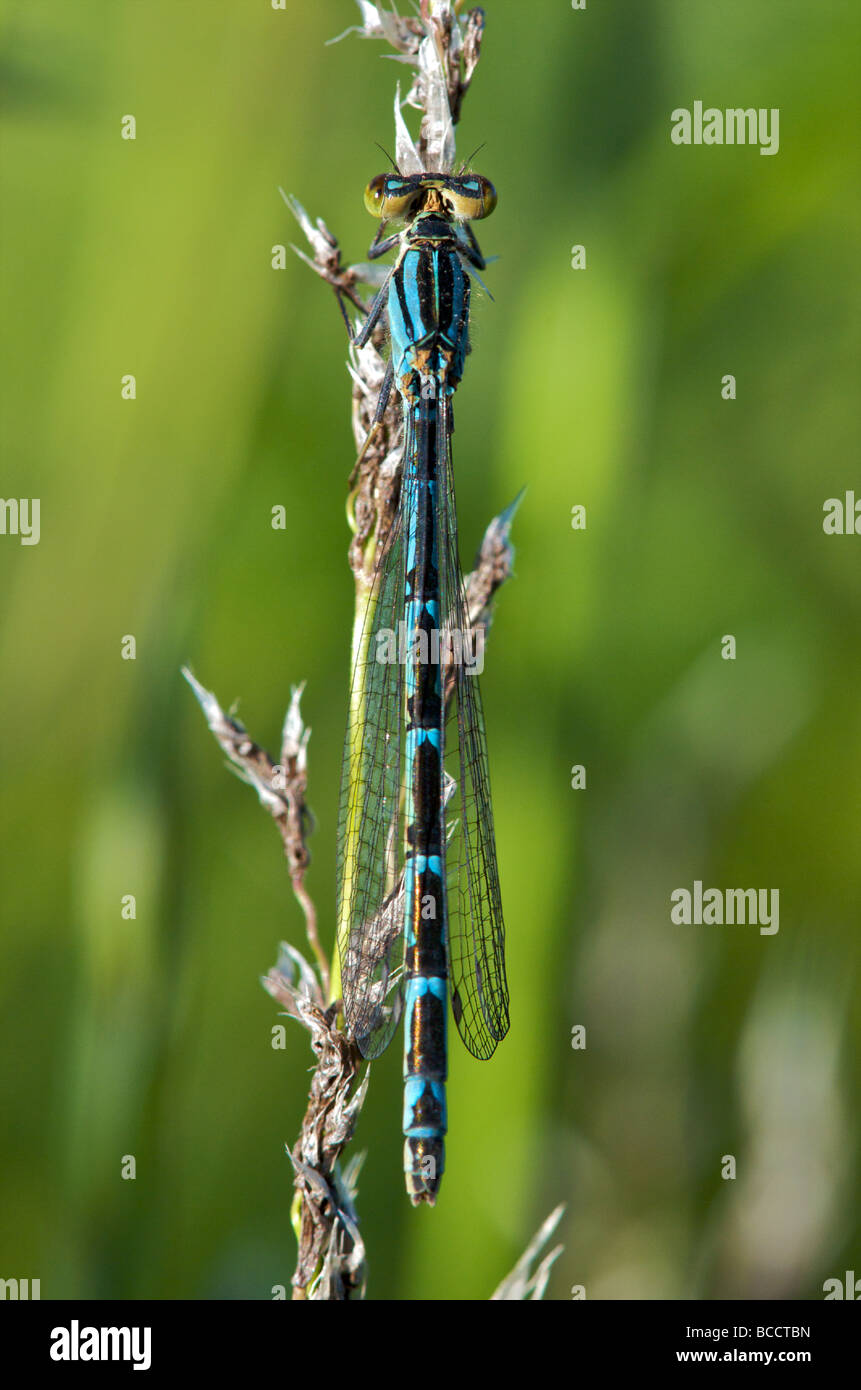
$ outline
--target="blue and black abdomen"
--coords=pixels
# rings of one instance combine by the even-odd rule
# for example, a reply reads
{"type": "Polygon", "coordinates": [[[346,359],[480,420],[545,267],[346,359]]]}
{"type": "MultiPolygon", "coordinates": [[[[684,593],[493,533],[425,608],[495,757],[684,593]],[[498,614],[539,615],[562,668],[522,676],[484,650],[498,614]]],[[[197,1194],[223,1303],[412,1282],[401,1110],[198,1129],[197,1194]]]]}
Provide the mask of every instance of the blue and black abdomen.
{"type": "Polygon", "coordinates": [[[404,910],[404,1006],[405,1028],[404,1081],[404,1164],[407,1187],[413,1202],[434,1201],[443,1172],[446,1110],[448,976],[443,773],[445,712],[439,659],[426,658],[438,646],[441,624],[437,544],[437,512],[442,430],[440,397],[450,396],[460,380],[468,344],[469,283],[454,247],[429,238],[415,241],[406,250],[390,287],[388,303],[394,378],[403,399],[408,432],[401,500],[407,537],[404,617],[412,652],[405,675],[406,715],[406,836],[404,910]]]}

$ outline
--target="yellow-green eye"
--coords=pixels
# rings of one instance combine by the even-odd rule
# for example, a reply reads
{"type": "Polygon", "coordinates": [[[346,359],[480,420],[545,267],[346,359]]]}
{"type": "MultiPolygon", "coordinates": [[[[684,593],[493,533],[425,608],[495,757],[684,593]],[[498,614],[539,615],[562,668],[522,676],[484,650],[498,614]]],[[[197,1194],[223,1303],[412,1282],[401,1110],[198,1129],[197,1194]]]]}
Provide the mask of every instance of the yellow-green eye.
{"type": "Polygon", "coordinates": [[[416,198],[418,184],[415,178],[411,179],[395,174],[379,175],[370,181],[365,191],[364,199],[366,208],[372,215],[386,220],[403,217],[408,213],[416,198]]]}
{"type": "Polygon", "coordinates": [[[385,191],[386,175],[380,175],[372,179],[367,186],[364,193],[364,202],[367,210],[372,216],[382,217],[385,204],[385,191]]]}
{"type": "Polygon", "coordinates": [[[482,215],[486,217],[492,213],[497,205],[497,194],[495,188],[489,180],[481,178],[480,182],[482,186],[482,194],[484,210],[482,215]]]}
{"type": "Polygon", "coordinates": [[[449,179],[446,184],[445,195],[451,205],[456,217],[465,221],[479,220],[490,215],[497,205],[496,191],[490,181],[480,175],[467,175],[462,177],[449,179]]]}

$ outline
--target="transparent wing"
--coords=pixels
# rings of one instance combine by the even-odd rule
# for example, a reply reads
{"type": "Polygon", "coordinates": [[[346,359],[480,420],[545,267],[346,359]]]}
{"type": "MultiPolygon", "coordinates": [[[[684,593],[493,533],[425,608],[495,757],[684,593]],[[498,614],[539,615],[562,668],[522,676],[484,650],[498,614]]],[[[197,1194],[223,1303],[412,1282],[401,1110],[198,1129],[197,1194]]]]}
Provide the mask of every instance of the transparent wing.
{"type": "Polygon", "coordinates": [[[443,398],[438,414],[438,524],[437,537],[440,585],[440,617],[451,638],[450,654],[444,673],[447,718],[445,743],[447,772],[457,785],[447,789],[447,850],[448,949],[453,1011],[458,1030],[468,1050],[479,1059],[488,1059],[509,1028],[508,995],[504,958],[504,929],[496,855],[485,731],[471,629],[469,625],[458,553],[456,514],[450,443],[451,400],[443,398]]]}
{"type": "Polygon", "coordinates": [[[338,949],[345,1020],[364,1057],[375,1058],[387,1047],[396,1029],[402,1008],[403,945],[402,935],[404,838],[402,828],[404,776],[403,709],[403,665],[391,645],[399,640],[404,601],[405,551],[400,510],[377,565],[371,599],[357,640],[342,772],[338,846],[338,949]]]}

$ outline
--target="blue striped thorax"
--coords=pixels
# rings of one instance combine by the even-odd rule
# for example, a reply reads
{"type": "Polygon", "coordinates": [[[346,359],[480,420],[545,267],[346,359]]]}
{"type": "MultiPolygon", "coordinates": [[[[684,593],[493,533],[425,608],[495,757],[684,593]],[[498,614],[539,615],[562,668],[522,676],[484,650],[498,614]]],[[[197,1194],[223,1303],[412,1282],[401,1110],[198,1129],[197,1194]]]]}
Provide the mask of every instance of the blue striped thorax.
{"type": "Polygon", "coordinates": [[[468,348],[469,282],[462,258],[474,259],[474,254],[459,224],[488,216],[498,201],[492,184],[482,176],[470,174],[457,176],[425,173],[412,175],[390,174],[375,177],[365,191],[366,208],[385,222],[393,218],[406,222],[400,257],[390,281],[387,300],[394,380],[403,398],[413,402],[439,393],[450,395],[460,381],[468,348]]]}
{"type": "Polygon", "coordinates": [[[440,391],[450,396],[461,378],[468,344],[469,279],[450,240],[440,241],[433,235],[425,237],[425,218],[421,217],[414,223],[399,266],[390,283],[388,298],[388,311],[394,379],[403,397],[413,399],[440,391]]]}

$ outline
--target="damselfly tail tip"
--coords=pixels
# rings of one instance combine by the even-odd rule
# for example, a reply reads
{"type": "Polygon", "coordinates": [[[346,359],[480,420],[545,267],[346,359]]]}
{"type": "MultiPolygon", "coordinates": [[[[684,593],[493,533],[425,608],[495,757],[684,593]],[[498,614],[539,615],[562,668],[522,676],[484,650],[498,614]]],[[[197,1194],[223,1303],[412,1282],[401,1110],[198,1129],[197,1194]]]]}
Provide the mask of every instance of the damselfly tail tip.
{"type": "Polygon", "coordinates": [[[414,1207],[424,1204],[434,1206],[440,1188],[444,1166],[444,1141],[440,1134],[406,1137],[404,1149],[404,1168],[407,1193],[414,1207]]]}

